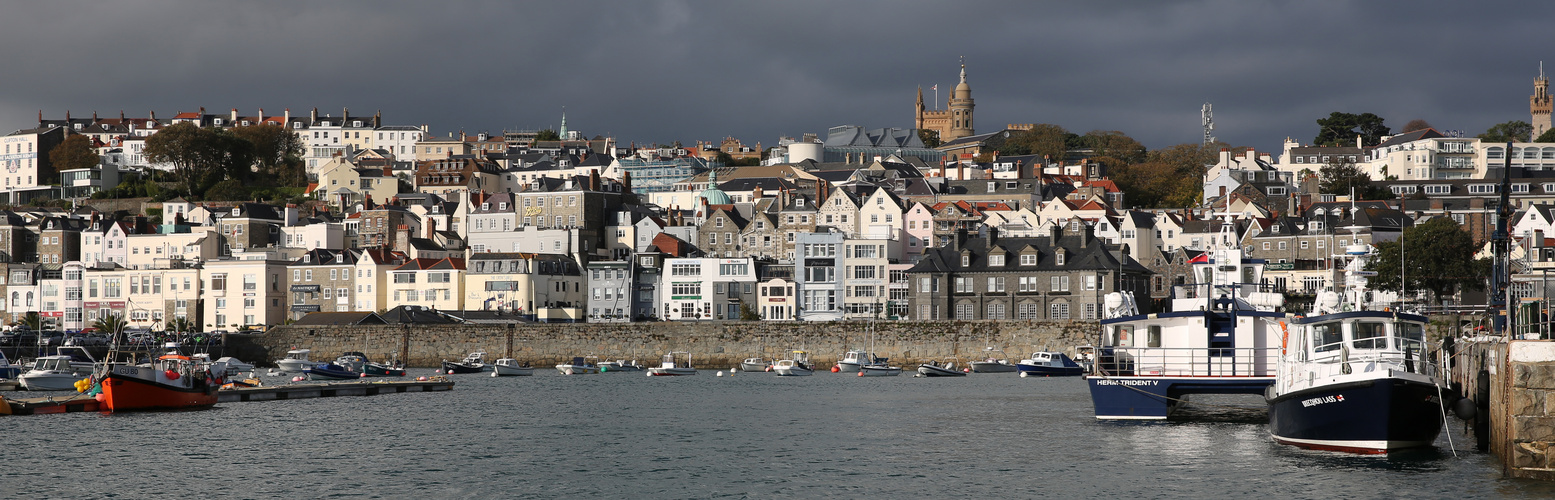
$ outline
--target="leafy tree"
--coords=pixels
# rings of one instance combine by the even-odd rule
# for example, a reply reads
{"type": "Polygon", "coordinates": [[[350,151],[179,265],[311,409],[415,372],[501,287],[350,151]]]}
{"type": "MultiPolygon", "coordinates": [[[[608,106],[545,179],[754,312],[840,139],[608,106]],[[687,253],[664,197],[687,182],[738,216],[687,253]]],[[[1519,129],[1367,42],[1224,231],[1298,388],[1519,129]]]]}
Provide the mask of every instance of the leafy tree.
{"type": "Polygon", "coordinates": [[[1415,119],[1406,123],[1402,130],[1402,133],[1406,133],[1414,131],[1433,128],[1433,126],[1423,119],[1415,119]]]}
{"type": "Polygon", "coordinates": [[[1542,133],[1539,137],[1535,138],[1532,142],[1547,143],[1555,142],[1555,128],[1552,128],[1542,133]]]}
{"type": "Polygon", "coordinates": [[[187,333],[200,331],[198,323],[192,321],[187,318],[173,318],[167,322],[166,328],[171,332],[180,333],[187,333]]]}
{"type": "Polygon", "coordinates": [[[918,129],[918,136],[926,148],[936,148],[942,145],[938,130],[918,129]]]}
{"type": "Polygon", "coordinates": [[[1147,152],[1143,162],[1126,164],[1118,163],[1109,163],[1109,173],[1120,189],[1127,193],[1135,206],[1156,208],[1197,206],[1201,198],[1203,178],[1206,166],[1216,163],[1220,149],[1227,146],[1224,142],[1206,145],[1190,143],[1172,146],[1147,152]]]}
{"type": "Polygon", "coordinates": [[[1068,148],[1070,138],[1075,135],[1060,126],[1051,124],[1037,124],[1031,129],[1019,134],[1012,134],[1001,148],[1001,154],[1034,154],[1044,157],[1050,162],[1060,162],[1065,158],[1068,148]],[[1014,148],[1016,152],[1004,152],[1004,148],[1014,148]]]}
{"type": "Polygon", "coordinates": [[[1529,142],[1532,132],[1532,125],[1519,120],[1515,120],[1494,125],[1476,137],[1486,142],[1500,143],[1511,142],[1529,142]]]}
{"type": "Polygon", "coordinates": [[[549,129],[545,129],[537,132],[535,139],[537,141],[558,141],[562,139],[556,131],[549,129]]]}
{"type": "Polygon", "coordinates": [[[267,177],[276,176],[284,166],[295,164],[301,164],[304,151],[304,145],[299,137],[282,126],[271,124],[241,127],[232,130],[233,135],[250,143],[260,173],[267,177]]]}
{"type": "Polygon", "coordinates": [[[83,135],[73,134],[50,150],[48,157],[56,170],[66,170],[88,168],[98,165],[100,158],[93,148],[91,140],[83,135]]]}
{"type": "Polygon", "coordinates": [[[37,331],[43,330],[43,320],[40,314],[36,312],[27,312],[20,323],[25,326],[30,330],[37,331]]]}
{"type": "Polygon", "coordinates": [[[115,344],[122,343],[125,339],[119,338],[128,326],[121,316],[113,314],[109,314],[94,321],[92,327],[111,336],[115,344]]]}
{"type": "Polygon", "coordinates": [[[1403,284],[1410,290],[1425,290],[1431,293],[1431,303],[1439,303],[1441,297],[1448,296],[1458,290],[1483,290],[1490,271],[1490,259],[1473,259],[1477,250],[1472,237],[1450,218],[1438,217],[1403,230],[1402,239],[1377,244],[1378,255],[1368,263],[1367,270],[1377,272],[1376,276],[1369,279],[1369,287],[1380,290],[1400,291],[1401,248],[1403,252],[1403,284]]]}
{"type": "Polygon", "coordinates": [[[229,179],[217,183],[205,192],[205,198],[209,200],[226,201],[239,201],[249,199],[249,189],[242,183],[236,180],[229,179]]]}
{"type": "Polygon", "coordinates": [[[1319,119],[1315,121],[1321,128],[1313,143],[1323,146],[1354,146],[1354,138],[1358,135],[1362,136],[1363,145],[1374,146],[1380,143],[1381,137],[1389,133],[1389,128],[1384,125],[1384,119],[1372,113],[1355,114],[1338,112],[1334,112],[1327,118],[1319,119]]]}
{"type": "Polygon", "coordinates": [[[1332,161],[1319,170],[1321,192],[1325,194],[1344,195],[1351,195],[1353,190],[1354,195],[1362,199],[1374,200],[1381,199],[1390,199],[1394,197],[1390,190],[1374,185],[1370,176],[1348,159],[1332,161]]]}
{"type": "Polygon", "coordinates": [[[1132,163],[1143,161],[1148,153],[1147,149],[1139,142],[1120,131],[1110,131],[1094,130],[1078,137],[1074,142],[1077,147],[1091,149],[1096,157],[1108,157],[1132,163]]]}
{"type": "Polygon", "coordinates": [[[174,177],[185,193],[192,195],[203,192],[209,186],[226,178],[243,179],[249,177],[254,160],[252,144],[225,131],[202,129],[186,121],[169,127],[147,138],[144,152],[148,160],[155,163],[167,163],[171,165],[174,177]]]}

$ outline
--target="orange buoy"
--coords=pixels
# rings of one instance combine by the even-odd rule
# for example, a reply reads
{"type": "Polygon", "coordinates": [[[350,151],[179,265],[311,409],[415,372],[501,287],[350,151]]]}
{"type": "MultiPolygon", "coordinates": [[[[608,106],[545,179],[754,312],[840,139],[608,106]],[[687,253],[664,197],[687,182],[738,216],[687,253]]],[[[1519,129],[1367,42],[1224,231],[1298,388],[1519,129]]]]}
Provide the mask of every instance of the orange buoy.
{"type": "Polygon", "coordinates": [[[862,377],[864,376],[864,371],[863,373],[861,369],[861,371],[859,371],[857,376],[862,377]]]}
{"type": "Polygon", "coordinates": [[[833,373],[837,373],[841,371],[840,366],[834,365],[831,369],[832,374],[833,373]]]}

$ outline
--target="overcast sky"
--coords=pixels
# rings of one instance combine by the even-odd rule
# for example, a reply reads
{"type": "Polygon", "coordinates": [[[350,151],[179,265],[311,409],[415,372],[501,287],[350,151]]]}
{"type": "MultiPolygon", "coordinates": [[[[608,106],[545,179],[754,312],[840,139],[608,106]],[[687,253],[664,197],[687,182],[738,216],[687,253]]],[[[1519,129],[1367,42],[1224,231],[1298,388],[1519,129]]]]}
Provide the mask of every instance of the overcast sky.
{"type": "Polygon", "coordinates": [[[752,145],[842,125],[911,128],[916,90],[938,84],[941,104],[957,81],[959,57],[966,58],[979,132],[994,131],[1009,123],[1054,123],[1077,133],[1098,129],[1123,131],[1152,148],[1200,141],[1200,105],[1214,103],[1217,138],[1235,145],[1275,151],[1286,136],[1309,142],[1318,133],[1314,120],[1335,111],[1377,113],[1396,131],[1412,118],[1475,135],[1495,123],[1529,119],[1527,101],[1542,58],[1555,74],[1554,2],[1065,2],[873,1],[663,2],[627,0],[544,2],[324,2],[0,1],[0,129],[33,127],[39,109],[48,117],[158,113],[164,119],[179,111],[306,112],[369,114],[381,110],[388,125],[429,125],[435,133],[557,128],[565,106],[569,129],[641,143],[710,140],[732,136],[752,145]]]}

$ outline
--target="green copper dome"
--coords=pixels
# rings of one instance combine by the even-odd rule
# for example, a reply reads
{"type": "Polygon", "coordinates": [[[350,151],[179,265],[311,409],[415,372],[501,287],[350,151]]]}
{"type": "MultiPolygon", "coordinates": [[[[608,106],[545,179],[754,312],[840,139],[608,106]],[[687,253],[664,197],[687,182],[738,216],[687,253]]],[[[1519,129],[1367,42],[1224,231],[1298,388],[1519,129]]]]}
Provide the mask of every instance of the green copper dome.
{"type": "Polygon", "coordinates": [[[709,205],[723,205],[732,204],[733,202],[729,195],[718,188],[718,183],[715,169],[709,171],[708,182],[708,188],[702,191],[698,196],[706,199],[709,205]]]}

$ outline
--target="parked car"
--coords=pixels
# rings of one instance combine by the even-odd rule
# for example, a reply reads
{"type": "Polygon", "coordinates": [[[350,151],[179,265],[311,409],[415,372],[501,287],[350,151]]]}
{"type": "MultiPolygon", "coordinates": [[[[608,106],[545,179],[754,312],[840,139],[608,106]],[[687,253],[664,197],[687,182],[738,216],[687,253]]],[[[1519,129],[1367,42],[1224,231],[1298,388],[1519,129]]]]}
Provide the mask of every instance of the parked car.
{"type": "Polygon", "coordinates": [[[36,344],[39,336],[37,332],[29,330],[14,330],[7,332],[0,332],[0,345],[9,346],[27,346],[36,344]]]}

